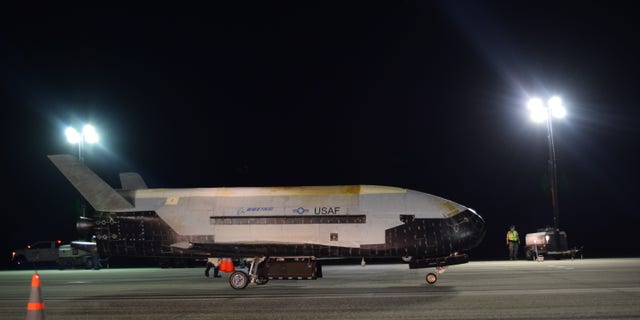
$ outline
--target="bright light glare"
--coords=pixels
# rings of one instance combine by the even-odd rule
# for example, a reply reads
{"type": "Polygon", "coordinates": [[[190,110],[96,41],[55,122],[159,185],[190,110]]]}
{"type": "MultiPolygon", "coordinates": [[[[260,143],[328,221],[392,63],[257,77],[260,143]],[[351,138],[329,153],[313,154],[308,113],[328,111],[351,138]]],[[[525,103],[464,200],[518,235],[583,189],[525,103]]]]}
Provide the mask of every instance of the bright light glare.
{"type": "Polygon", "coordinates": [[[69,143],[75,144],[83,142],[94,143],[98,142],[99,137],[94,127],[90,125],[85,125],[81,134],[75,128],[69,127],[65,130],[65,134],[69,143]]]}
{"type": "Polygon", "coordinates": [[[65,134],[69,143],[75,144],[80,142],[82,138],[80,134],[74,128],[70,127],[69,127],[65,130],[65,134]]]}
{"type": "Polygon", "coordinates": [[[539,98],[532,98],[528,101],[527,106],[528,111],[529,109],[531,120],[535,122],[544,122],[547,118],[547,111],[545,107],[544,106],[543,101],[539,98]]]}
{"type": "Polygon", "coordinates": [[[96,143],[99,139],[99,137],[94,127],[90,125],[85,125],[83,128],[83,136],[86,142],[91,143],[96,143]]]}
{"type": "Polygon", "coordinates": [[[563,105],[562,102],[561,98],[557,96],[553,96],[555,97],[550,98],[548,102],[548,105],[550,109],[552,116],[556,118],[562,118],[567,115],[566,114],[566,110],[563,105]]]}

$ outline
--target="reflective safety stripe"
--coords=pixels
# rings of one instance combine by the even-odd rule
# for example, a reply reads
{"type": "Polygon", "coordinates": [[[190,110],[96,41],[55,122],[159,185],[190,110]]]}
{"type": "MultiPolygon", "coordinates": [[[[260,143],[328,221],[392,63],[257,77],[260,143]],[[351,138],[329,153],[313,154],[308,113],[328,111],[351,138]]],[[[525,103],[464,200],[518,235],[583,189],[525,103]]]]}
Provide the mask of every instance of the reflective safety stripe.
{"type": "Polygon", "coordinates": [[[29,302],[27,306],[27,310],[44,310],[44,303],[42,302],[29,302]]]}

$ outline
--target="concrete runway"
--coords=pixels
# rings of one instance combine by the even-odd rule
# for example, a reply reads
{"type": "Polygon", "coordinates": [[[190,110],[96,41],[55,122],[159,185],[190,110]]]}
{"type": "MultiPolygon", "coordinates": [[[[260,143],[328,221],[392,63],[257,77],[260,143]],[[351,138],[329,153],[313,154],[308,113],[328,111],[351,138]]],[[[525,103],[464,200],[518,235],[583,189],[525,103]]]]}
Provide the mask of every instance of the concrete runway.
{"type": "MultiPolygon", "coordinates": [[[[204,268],[156,269],[50,270],[39,271],[42,283],[41,290],[48,319],[306,319],[640,319],[640,259],[587,259],[571,260],[475,262],[451,267],[441,275],[435,285],[427,285],[424,278],[432,269],[409,270],[407,265],[323,266],[323,279],[304,281],[271,281],[264,286],[250,285],[245,290],[234,290],[229,287],[226,275],[216,279],[204,278],[204,268]]],[[[0,319],[24,319],[29,296],[32,271],[1,271],[0,276],[0,319]]]]}

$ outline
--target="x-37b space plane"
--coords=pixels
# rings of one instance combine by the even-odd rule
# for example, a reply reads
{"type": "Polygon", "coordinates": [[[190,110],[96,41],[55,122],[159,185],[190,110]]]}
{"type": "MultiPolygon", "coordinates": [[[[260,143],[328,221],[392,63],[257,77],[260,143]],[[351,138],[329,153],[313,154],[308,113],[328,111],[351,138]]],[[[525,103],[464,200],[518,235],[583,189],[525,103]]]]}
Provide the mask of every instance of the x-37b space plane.
{"type": "Polygon", "coordinates": [[[417,191],[394,187],[372,185],[227,188],[149,189],[137,173],[120,173],[121,189],[114,189],[72,155],[52,155],[48,157],[96,211],[94,218],[82,220],[85,227],[90,227],[96,237],[99,252],[106,256],[135,257],[176,257],[193,256],[228,259],[247,262],[248,272],[234,270],[228,278],[232,288],[243,289],[250,283],[265,284],[271,279],[315,279],[322,276],[319,260],[337,258],[356,258],[360,259],[395,258],[408,264],[409,268],[436,268],[437,272],[426,275],[427,282],[434,283],[438,274],[448,266],[468,262],[468,251],[477,246],[485,236],[485,221],[474,210],[449,200],[417,191]]]}

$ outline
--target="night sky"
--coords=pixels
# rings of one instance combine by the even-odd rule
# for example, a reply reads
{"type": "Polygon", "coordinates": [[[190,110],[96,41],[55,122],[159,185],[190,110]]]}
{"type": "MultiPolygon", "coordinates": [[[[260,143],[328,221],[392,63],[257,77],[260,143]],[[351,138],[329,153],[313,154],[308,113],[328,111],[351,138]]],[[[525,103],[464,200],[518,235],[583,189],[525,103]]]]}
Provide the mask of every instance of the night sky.
{"type": "Polygon", "coordinates": [[[77,148],[65,142],[64,128],[93,123],[101,137],[100,145],[84,145],[86,163],[113,186],[119,186],[118,172],[138,171],[152,188],[374,184],[410,188],[443,197],[473,208],[486,219],[488,232],[482,245],[471,252],[471,260],[506,259],[505,232],[514,223],[522,235],[553,223],[549,182],[546,126],[530,122],[525,106],[529,97],[561,95],[569,117],[554,122],[559,188],[560,227],[568,233],[570,246],[584,246],[585,257],[640,256],[640,246],[636,234],[640,221],[635,202],[639,190],[640,38],[637,33],[639,16],[632,3],[517,1],[492,2],[472,1],[231,1],[165,5],[81,7],[61,3],[2,6],[0,16],[0,105],[2,109],[2,179],[4,187],[1,252],[8,257],[11,249],[33,241],[50,239],[75,240],[79,195],[45,155],[77,152],[77,148]]]}

